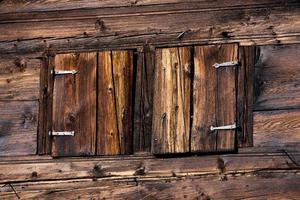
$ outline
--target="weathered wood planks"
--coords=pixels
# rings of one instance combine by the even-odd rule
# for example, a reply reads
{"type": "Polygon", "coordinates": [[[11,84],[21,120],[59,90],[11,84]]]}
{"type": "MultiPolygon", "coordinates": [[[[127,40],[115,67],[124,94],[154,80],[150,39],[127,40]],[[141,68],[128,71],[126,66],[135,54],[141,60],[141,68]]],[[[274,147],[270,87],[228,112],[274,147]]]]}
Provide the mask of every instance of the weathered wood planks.
{"type": "Polygon", "coordinates": [[[237,66],[215,68],[212,66],[216,63],[220,63],[238,60],[238,45],[234,44],[229,44],[225,45],[195,46],[194,64],[195,74],[193,86],[193,119],[191,133],[191,151],[218,151],[235,150],[235,130],[210,131],[210,126],[222,126],[234,124],[236,123],[236,70],[237,66]]]}
{"type": "Polygon", "coordinates": [[[0,100],[39,100],[39,76],[40,72],[41,60],[37,59],[31,59],[19,57],[8,59],[1,59],[0,64],[0,100]]]}
{"type": "Polygon", "coordinates": [[[133,72],[134,68],[133,61],[133,51],[106,51],[102,52],[99,52],[98,65],[99,63],[98,70],[98,118],[97,122],[98,126],[97,137],[97,153],[101,155],[105,155],[128,154],[132,153],[133,147],[133,136],[132,132],[133,120],[133,72]]]}
{"type": "Polygon", "coordinates": [[[295,45],[269,46],[264,46],[260,47],[260,61],[256,64],[255,73],[255,83],[255,99],[254,110],[265,110],[288,109],[300,108],[300,64],[299,66],[300,60],[299,56],[300,54],[300,45],[293,44],[295,45]]]}
{"type": "Polygon", "coordinates": [[[36,154],[37,138],[38,112],[38,101],[0,101],[0,149],[0,156],[26,155],[36,154]]]}
{"type": "Polygon", "coordinates": [[[75,136],[53,136],[52,147],[52,155],[55,156],[95,155],[96,127],[96,53],[80,53],[78,54],[64,54],[56,55],[55,60],[55,65],[54,70],[76,70],[77,74],[57,75],[54,76],[53,103],[52,127],[52,131],[75,131],[75,136]]]}
{"type": "Polygon", "coordinates": [[[218,156],[216,155],[192,157],[161,159],[149,156],[134,157],[126,156],[107,158],[73,158],[45,159],[37,157],[35,160],[31,159],[30,160],[14,158],[12,157],[0,162],[0,184],[12,182],[38,181],[47,180],[66,180],[76,178],[108,178],[117,180],[135,177],[151,178],[152,177],[173,177],[206,176],[218,176],[221,169],[226,175],[235,174],[250,174],[266,170],[289,170],[297,168],[296,163],[300,161],[299,147],[297,152],[288,153],[293,161],[284,152],[276,150],[272,152],[267,152],[259,153],[253,152],[240,154],[222,155],[218,156]],[[10,169],[12,164],[15,170],[10,169]]]}
{"type": "Polygon", "coordinates": [[[293,109],[291,110],[265,111],[254,112],[254,130],[253,134],[254,138],[254,146],[279,146],[283,148],[286,146],[300,145],[300,109],[293,109]]]}
{"type": "Polygon", "coordinates": [[[23,13],[55,11],[65,11],[63,12],[71,11],[78,12],[78,10],[89,12],[94,8],[107,8],[112,9],[116,7],[128,7],[132,9],[136,10],[141,7],[151,7],[151,5],[157,5],[163,8],[170,6],[175,6],[179,7],[191,5],[196,6],[203,9],[209,9],[237,7],[242,6],[246,7],[264,5],[285,5],[290,4],[298,1],[294,0],[285,1],[279,0],[263,0],[259,1],[255,0],[244,0],[243,2],[228,0],[219,0],[211,2],[210,1],[194,0],[187,2],[183,0],[150,0],[128,1],[122,1],[106,0],[102,1],[92,0],[80,0],[75,2],[71,1],[59,2],[61,1],[54,1],[45,0],[41,1],[37,1],[25,2],[20,1],[14,2],[1,2],[0,7],[0,14],[12,13],[14,14],[19,13],[23,13]]]}
{"type": "Polygon", "coordinates": [[[190,74],[192,62],[191,48],[187,47],[180,47],[178,48],[165,48],[156,50],[156,67],[154,85],[153,121],[152,132],[153,132],[152,151],[154,154],[173,153],[183,153],[189,151],[190,133],[190,107],[191,85],[191,78],[190,74]]]}
{"type": "Polygon", "coordinates": [[[251,47],[239,47],[239,57],[240,65],[237,69],[237,99],[237,124],[240,126],[237,130],[237,139],[239,147],[253,146],[253,112],[254,90],[254,67],[257,60],[257,54],[256,56],[257,48],[253,46],[251,47]]]}
{"type": "MultiPolygon", "coordinates": [[[[293,175],[293,171],[283,176],[284,173],[271,173],[273,172],[250,177],[239,176],[237,177],[228,177],[223,181],[215,179],[204,179],[200,177],[196,177],[189,179],[168,178],[162,179],[127,179],[126,181],[94,180],[89,179],[79,180],[27,183],[21,183],[11,184],[21,199],[70,199],[74,198],[83,199],[95,199],[99,198],[112,199],[198,199],[202,200],[213,199],[221,200],[234,199],[288,199],[299,199],[300,197],[298,184],[300,180],[299,175],[293,175]]],[[[1,190],[3,199],[17,199],[16,195],[10,186],[6,185],[1,190]]]]}
{"type": "MultiPolygon", "coordinates": [[[[101,9],[90,15],[93,10],[89,10],[80,14],[76,11],[70,11],[74,13],[64,15],[65,12],[54,13],[51,20],[46,17],[35,14],[25,21],[26,16],[22,15],[11,20],[5,21],[10,16],[2,15],[3,23],[0,30],[3,34],[0,37],[0,53],[11,53],[24,54],[32,52],[41,52],[48,48],[61,51],[94,49],[114,47],[125,47],[150,43],[158,45],[202,43],[202,44],[217,43],[239,42],[243,45],[259,44],[298,43],[300,37],[298,24],[299,14],[299,2],[293,1],[294,2],[283,4],[268,3],[262,7],[256,2],[254,7],[244,6],[230,7],[226,9],[209,9],[209,5],[206,9],[201,8],[202,2],[192,3],[185,6],[174,7],[170,6],[153,5],[152,8],[146,7],[132,8],[128,7],[129,10],[123,13],[121,8],[116,8],[115,14],[112,14],[112,9],[107,7],[105,12],[101,9]],[[178,34],[185,32],[183,37],[177,38],[178,34]],[[120,16],[123,20],[120,24],[119,20],[120,16]],[[41,21],[42,18],[47,21],[41,21]]],[[[231,5],[228,0],[227,5],[231,5]]]]}
{"type": "Polygon", "coordinates": [[[152,128],[153,108],[154,81],[155,75],[155,50],[148,46],[147,46],[139,50],[136,58],[137,60],[136,64],[137,64],[135,76],[135,86],[134,109],[134,125],[133,129],[134,143],[134,152],[150,152],[151,150],[152,128]]]}

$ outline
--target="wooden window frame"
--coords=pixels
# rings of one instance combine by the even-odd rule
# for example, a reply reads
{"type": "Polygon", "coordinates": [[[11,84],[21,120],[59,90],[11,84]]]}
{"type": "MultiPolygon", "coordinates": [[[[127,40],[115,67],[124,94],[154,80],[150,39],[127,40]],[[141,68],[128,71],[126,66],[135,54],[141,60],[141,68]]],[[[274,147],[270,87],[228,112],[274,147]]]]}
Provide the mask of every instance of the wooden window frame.
{"type": "MultiPolygon", "coordinates": [[[[153,111],[151,103],[153,96],[153,89],[151,86],[151,82],[154,76],[155,68],[155,54],[156,48],[177,47],[188,46],[193,47],[199,44],[193,44],[185,45],[157,46],[149,45],[141,47],[125,48],[121,49],[122,50],[130,49],[134,49],[136,54],[136,70],[135,89],[136,89],[134,97],[135,101],[134,108],[133,137],[133,152],[151,152],[152,118],[153,111]],[[151,96],[149,100],[149,94],[151,96]]],[[[249,147],[253,146],[253,96],[254,70],[256,47],[254,46],[239,46],[238,53],[240,64],[237,74],[237,88],[238,92],[237,99],[237,111],[238,109],[237,124],[239,125],[236,138],[238,147],[249,147]]],[[[48,52],[43,55],[42,66],[40,73],[40,91],[39,112],[38,135],[38,149],[37,154],[42,155],[51,154],[51,138],[47,132],[52,128],[51,120],[52,118],[52,107],[53,81],[51,77],[51,70],[54,66],[54,61],[55,55],[68,52],[60,52],[54,53],[48,52]]],[[[103,51],[108,49],[96,49],[93,52],[103,51]]],[[[119,48],[114,49],[109,49],[110,50],[120,50],[119,48]]],[[[80,52],[90,52],[88,51],[77,51],[80,52]]]]}

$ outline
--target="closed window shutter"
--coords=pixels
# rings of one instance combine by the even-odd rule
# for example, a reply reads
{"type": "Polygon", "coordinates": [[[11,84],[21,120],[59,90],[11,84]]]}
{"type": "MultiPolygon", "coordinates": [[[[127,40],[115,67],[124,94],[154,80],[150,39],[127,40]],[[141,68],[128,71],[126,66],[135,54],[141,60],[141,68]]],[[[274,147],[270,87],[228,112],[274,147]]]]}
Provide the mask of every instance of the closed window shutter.
{"type": "Polygon", "coordinates": [[[191,152],[199,152],[228,151],[235,150],[235,138],[236,130],[211,130],[211,126],[217,127],[222,126],[232,125],[236,123],[236,70],[237,66],[232,66],[215,68],[213,65],[216,63],[220,63],[238,60],[238,44],[226,44],[222,45],[196,46],[194,54],[194,66],[193,101],[193,120],[191,132],[191,152]]]}
{"type": "Polygon", "coordinates": [[[53,136],[52,145],[52,156],[67,156],[90,155],[95,155],[96,133],[96,53],[79,53],[77,54],[62,54],[56,55],[54,71],[57,73],[65,71],[70,72],[73,70],[77,71],[76,75],[70,73],[59,75],[60,74],[54,75],[52,122],[52,135],[56,132],[74,132],[74,136],[69,135],[63,136],[53,136]]]}
{"type": "Polygon", "coordinates": [[[236,111],[236,102],[237,94],[236,79],[237,73],[235,65],[216,68],[212,65],[216,63],[222,63],[232,61],[238,61],[238,44],[226,44],[220,45],[195,46],[193,50],[191,47],[169,48],[156,49],[156,68],[154,85],[153,122],[152,152],[155,154],[161,154],[195,152],[235,151],[236,143],[236,120],[237,116],[236,111]],[[231,124],[233,128],[222,130],[211,130],[211,127],[216,128],[220,128],[231,124]]]}

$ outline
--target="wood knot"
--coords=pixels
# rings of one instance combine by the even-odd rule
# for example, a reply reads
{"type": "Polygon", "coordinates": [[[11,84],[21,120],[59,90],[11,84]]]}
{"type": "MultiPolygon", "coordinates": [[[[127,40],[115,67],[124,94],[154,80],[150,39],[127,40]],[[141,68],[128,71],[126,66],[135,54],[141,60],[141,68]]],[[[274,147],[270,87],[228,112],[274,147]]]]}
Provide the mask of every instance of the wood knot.
{"type": "Polygon", "coordinates": [[[130,2],[131,6],[133,6],[137,4],[138,2],[138,0],[131,0],[130,2]]]}
{"type": "Polygon", "coordinates": [[[224,173],[225,171],[225,166],[226,164],[224,160],[222,159],[224,158],[218,157],[217,160],[217,169],[219,169],[221,173],[224,173]]]}
{"type": "Polygon", "coordinates": [[[104,21],[100,19],[97,19],[95,23],[95,29],[101,31],[102,32],[106,30],[106,28],[104,24],[104,21]]]}
{"type": "Polygon", "coordinates": [[[76,114],[74,113],[69,113],[68,116],[68,120],[69,118],[70,122],[75,122],[76,118],[76,114]]]}
{"type": "Polygon", "coordinates": [[[145,167],[143,166],[137,169],[136,170],[134,174],[136,176],[140,176],[145,175],[145,167]]]}
{"type": "Polygon", "coordinates": [[[108,93],[112,93],[113,89],[112,86],[109,86],[108,89],[108,93]]]}
{"type": "Polygon", "coordinates": [[[15,66],[19,69],[20,72],[24,72],[27,67],[27,63],[25,59],[16,58],[14,61],[15,66]]]}
{"type": "Polygon", "coordinates": [[[230,35],[231,32],[224,31],[221,33],[222,37],[227,38],[229,38],[234,37],[230,35]]]}
{"type": "Polygon", "coordinates": [[[92,172],[95,178],[96,177],[103,177],[105,175],[104,172],[104,171],[101,165],[97,165],[97,163],[93,168],[92,172]]]}
{"type": "Polygon", "coordinates": [[[31,178],[35,179],[35,177],[36,179],[38,175],[36,171],[33,171],[31,174],[31,178]]]}

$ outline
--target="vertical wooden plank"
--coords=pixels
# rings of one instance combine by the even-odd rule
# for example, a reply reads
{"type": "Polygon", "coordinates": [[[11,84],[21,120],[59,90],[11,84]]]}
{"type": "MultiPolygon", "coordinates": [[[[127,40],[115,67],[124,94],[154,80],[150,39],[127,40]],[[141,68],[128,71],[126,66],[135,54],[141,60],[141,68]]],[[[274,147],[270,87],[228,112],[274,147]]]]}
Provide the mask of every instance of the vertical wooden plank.
{"type": "Polygon", "coordinates": [[[37,152],[41,155],[46,154],[51,154],[51,148],[52,142],[51,138],[48,133],[51,129],[52,131],[52,110],[53,88],[53,77],[51,73],[51,72],[54,68],[54,57],[50,55],[42,59],[42,66],[40,72],[40,90],[39,109],[38,132],[38,148],[37,152]]]}
{"type": "Polygon", "coordinates": [[[229,130],[211,131],[209,126],[219,126],[230,125],[236,123],[236,78],[235,71],[236,67],[222,67],[218,69],[213,68],[213,64],[236,60],[237,61],[238,45],[234,44],[226,44],[222,45],[196,46],[195,49],[194,60],[195,68],[194,72],[193,95],[193,118],[191,134],[191,151],[198,152],[235,150],[235,130],[229,130]]]}
{"type": "MultiPolygon", "coordinates": [[[[236,124],[236,72],[237,66],[232,66],[228,67],[221,67],[217,69],[217,85],[218,83],[217,90],[217,126],[222,126],[227,125],[236,124]]],[[[236,130],[219,130],[217,133],[217,151],[226,151],[235,150],[236,140],[236,130]]],[[[221,60],[218,62],[234,61],[238,60],[238,44],[228,44],[220,46],[218,54],[221,60]]]]}
{"type": "Polygon", "coordinates": [[[216,132],[210,132],[210,126],[212,125],[216,126],[216,101],[217,79],[217,72],[212,65],[218,61],[218,48],[215,46],[209,45],[211,46],[196,46],[194,49],[194,71],[193,94],[193,107],[191,135],[191,151],[216,151],[216,132]]]}
{"type": "Polygon", "coordinates": [[[98,97],[98,116],[97,123],[98,127],[97,134],[97,154],[102,155],[110,155],[119,154],[120,151],[117,122],[117,113],[115,105],[116,105],[115,98],[115,91],[113,80],[113,73],[111,53],[110,51],[104,51],[98,53],[98,97]]]}
{"type": "Polygon", "coordinates": [[[240,127],[238,128],[237,133],[238,147],[249,147],[253,146],[253,109],[254,87],[254,68],[256,57],[256,47],[250,46],[244,46],[239,48],[239,54],[240,66],[236,69],[238,70],[237,91],[237,123],[240,127]]]}
{"type": "Polygon", "coordinates": [[[183,47],[179,48],[171,48],[157,49],[156,54],[156,66],[154,91],[153,120],[153,146],[152,151],[154,154],[175,153],[183,153],[189,151],[190,109],[190,89],[191,79],[190,75],[191,61],[191,49],[187,47],[183,47]]]}
{"type": "Polygon", "coordinates": [[[132,153],[133,147],[133,137],[132,133],[133,119],[133,111],[132,107],[133,103],[133,72],[134,68],[133,61],[133,51],[106,51],[104,52],[99,52],[98,79],[98,134],[98,154],[104,155],[128,154],[132,153]]]}
{"type": "Polygon", "coordinates": [[[135,91],[134,118],[134,152],[150,152],[151,148],[152,125],[153,107],[154,78],[155,60],[155,50],[148,46],[139,51],[137,55],[136,81],[135,91]]]}
{"type": "Polygon", "coordinates": [[[96,53],[81,53],[79,54],[63,54],[55,56],[55,70],[78,70],[78,73],[74,75],[70,74],[66,75],[56,75],[54,80],[53,101],[53,118],[52,131],[75,131],[75,136],[53,136],[52,151],[52,156],[66,156],[89,155],[95,155],[96,125],[96,53]]]}
{"type": "Polygon", "coordinates": [[[115,92],[116,109],[117,115],[117,125],[119,134],[120,148],[120,154],[131,154],[133,149],[133,136],[132,132],[133,122],[133,78],[133,51],[127,51],[112,51],[113,71],[113,77],[115,92]]]}

